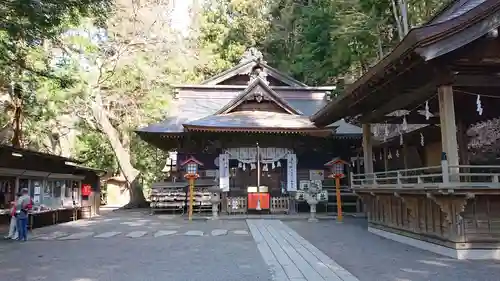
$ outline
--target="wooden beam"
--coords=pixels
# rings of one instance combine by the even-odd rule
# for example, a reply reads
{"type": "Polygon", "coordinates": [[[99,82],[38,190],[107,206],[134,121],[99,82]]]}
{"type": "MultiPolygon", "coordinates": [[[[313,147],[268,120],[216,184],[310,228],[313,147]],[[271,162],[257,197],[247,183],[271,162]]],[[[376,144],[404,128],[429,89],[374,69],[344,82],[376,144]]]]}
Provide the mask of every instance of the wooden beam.
{"type": "Polygon", "coordinates": [[[461,74],[460,73],[454,76],[453,87],[500,87],[500,73],[496,74],[497,73],[492,73],[488,75],[461,74]]]}
{"type": "Polygon", "coordinates": [[[436,86],[436,81],[432,81],[417,89],[406,92],[399,95],[386,104],[371,112],[364,115],[360,118],[360,122],[365,123],[376,123],[372,120],[381,120],[386,119],[386,115],[398,110],[402,109],[420,100],[425,100],[425,96],[430,96],[434,93],[436,86]]]}

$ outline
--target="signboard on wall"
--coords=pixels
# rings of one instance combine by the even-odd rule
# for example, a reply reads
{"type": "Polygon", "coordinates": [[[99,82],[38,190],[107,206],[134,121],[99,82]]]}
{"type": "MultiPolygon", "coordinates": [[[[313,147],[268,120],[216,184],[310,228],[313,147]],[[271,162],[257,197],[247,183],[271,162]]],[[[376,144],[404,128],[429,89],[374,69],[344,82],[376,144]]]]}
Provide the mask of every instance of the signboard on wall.
{"type": "Polygon", "coordinates": [[[324,180],[324,170],[309,170],[309,180],[313,181],[320,180],[320,181],[324,180]]]}
{"type": "Polygon", "coordinates": [[[213,177],[213,178],[217,177],[218,170],[205,170],[205,176],[208,177],[213,177]]]}
{"type": "Polygon", "coordinates": [[[219,176],[220,190],[221,188],[223,192],[228,192],[229,190],[229,154],[219,154],[219,176]]]}
{"type": "Polygon", "coordinates": [[[297,158],[295,154],[287,154],[286,161],[287,159],[287,191],[289,192],[293,192],[297,191],[297,158]]]}

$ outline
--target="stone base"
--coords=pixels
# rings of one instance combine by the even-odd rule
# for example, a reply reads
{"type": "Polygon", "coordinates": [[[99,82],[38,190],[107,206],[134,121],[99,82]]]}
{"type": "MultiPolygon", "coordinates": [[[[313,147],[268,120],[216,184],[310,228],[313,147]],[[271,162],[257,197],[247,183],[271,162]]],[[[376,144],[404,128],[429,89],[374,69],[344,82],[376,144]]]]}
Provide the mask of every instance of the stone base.
{"type": "Polygon", "coordinates": [[[368,227],[368,231],[372,233],[391,240],[402,243],[421,249],[436,253],[445,256],[453,258],[460,260],[500,260],[500,249],[454,249],[431,243],[387,231],[372,227],[368,227]]]}

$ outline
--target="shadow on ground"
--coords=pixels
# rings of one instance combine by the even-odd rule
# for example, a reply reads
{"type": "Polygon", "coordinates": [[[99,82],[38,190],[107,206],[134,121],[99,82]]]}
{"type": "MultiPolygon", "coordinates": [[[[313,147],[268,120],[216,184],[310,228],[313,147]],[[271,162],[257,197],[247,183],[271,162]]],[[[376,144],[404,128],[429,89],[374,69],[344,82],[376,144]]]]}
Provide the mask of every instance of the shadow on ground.
{"type": "Polygon", "coordinates": [[[334,221],[321,221],[317,223],[309,223],[296,221],[292,222],[286,222],[290,227],[338,263],[356,276],[362,281],[449,281],[498,281],[500,274],[500,262],[494,261],[461,261],[445,257],[396,242],[372,234],[367,231],[367,224],[365,219],[346,218],[344,224],[339,224],[334,221]]]}

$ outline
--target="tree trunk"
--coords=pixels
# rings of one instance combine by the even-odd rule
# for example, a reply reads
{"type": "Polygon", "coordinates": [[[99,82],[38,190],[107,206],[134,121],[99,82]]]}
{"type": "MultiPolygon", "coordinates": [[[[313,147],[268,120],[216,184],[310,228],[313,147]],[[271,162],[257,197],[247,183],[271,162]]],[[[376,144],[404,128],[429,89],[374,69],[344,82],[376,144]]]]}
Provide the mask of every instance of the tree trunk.
{"type": "Polygon", "coordinates": [[[13,128],[12,146],[18,148],[22,147],[21,146],[21,127],[22,109],[22,105],[16,104],[14,113],[13,128]]]}
{"type": "Polygon", "coordinates": [[[99,92],[96,95],[96,100],[92,106],[92,113],[110,143],[119,165],[121,172],[126,179],[130,194],[130,202],[125,206],[131,208],[138,207],[142,207],[146,205],[146,202],[142,188],[137,181],[137,176],[139,175],[139,171],[132,166],[130,154],[123,146],[120,140],[120,134],[112,125],[105,109],[102,105],[102,101],[99,92]]]}
{"type": "Polygon", "coordinates": [[[403,32],[403,36],[405,36],[408,34],[409,30],[408,13],[408,9],[407,5],[406,0],[398,0],[398,2],[400,9],[401,19],[403,32]]]}
{"type": "Polygon", "coordinates": [[[392,9],[393,11],[393,15],[395,20],[399,38],[400,40],[401,41],[404,37],[403,29],[400,16],[399,15],[397,6],[395,0],[391,0],[392,9]]]}

